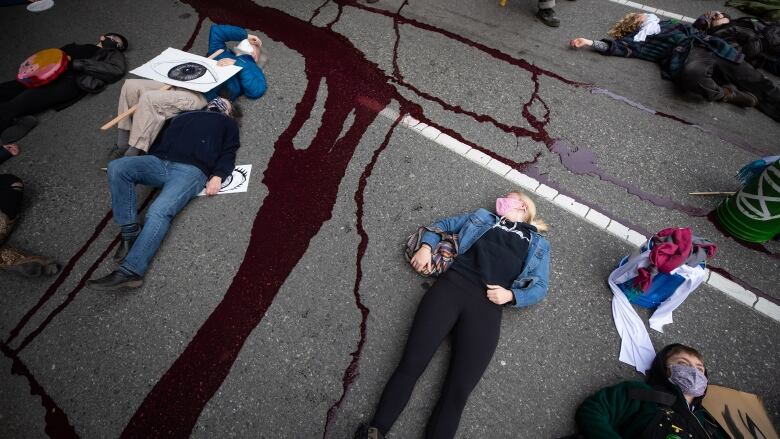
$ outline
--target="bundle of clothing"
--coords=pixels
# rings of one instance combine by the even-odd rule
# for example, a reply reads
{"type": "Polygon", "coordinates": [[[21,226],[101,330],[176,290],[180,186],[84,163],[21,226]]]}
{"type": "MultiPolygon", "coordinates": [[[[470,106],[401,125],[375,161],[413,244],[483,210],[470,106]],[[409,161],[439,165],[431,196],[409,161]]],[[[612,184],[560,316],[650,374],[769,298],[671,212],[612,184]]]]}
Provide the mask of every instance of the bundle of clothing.
{"type": "Polygon", "coordinates": [[[665,228],[654,236],[634,254],[623,258],[616,269],[609,276],[608,283],[613,293],[612,308],[614,322],[621,339],[620,361],[633,365],[641,373],[649,369],[656,354],[645,325],[633,307],[631,303],[647,308],[657,308],[649,320],[650,328],[663,333],[663,326],[673,322],[672,313],[706,278],[706,262],[715,256],[717,249],[714,243],[693,234],[690,228],[665,228]]]}

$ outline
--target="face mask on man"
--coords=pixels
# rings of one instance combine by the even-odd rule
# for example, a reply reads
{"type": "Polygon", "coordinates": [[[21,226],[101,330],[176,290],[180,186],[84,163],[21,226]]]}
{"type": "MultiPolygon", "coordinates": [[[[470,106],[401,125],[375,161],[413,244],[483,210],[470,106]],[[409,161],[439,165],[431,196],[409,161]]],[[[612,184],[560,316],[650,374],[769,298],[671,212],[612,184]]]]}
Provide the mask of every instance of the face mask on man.
{"type": "Polygon", "coordinates": [[[230,111],[229,105],[225,99],[217,97],[208,102],[206,109],[209,111],[218,112],[229,116],[229,109],[230,111]]]}
{"type": "Polygon", "coordinates": [[[238,56],[244,55],[248,55],[253,56],[254,52],[254,46],[250,43],[248,39],[243,39],[239,44],[234,47],[233,52],[238,56]]]}
{"type": "Polygon", "coordinates": [[[672,364],[668,366],[670,372],[669,381],[678,386],[681,392],[685,395],[696,397],[704,395],[708,384],[708,380],[704,373],[695,367],[682,364],[672,364]]]}
{"type": "Polygon", "coordinates": [[[105,49],[112,49],[119,50],[120,48],[119,44],[111,38],[107,37],[109,36],[104,36],[104,38],[101,42],[102,47],[105,49]]]}

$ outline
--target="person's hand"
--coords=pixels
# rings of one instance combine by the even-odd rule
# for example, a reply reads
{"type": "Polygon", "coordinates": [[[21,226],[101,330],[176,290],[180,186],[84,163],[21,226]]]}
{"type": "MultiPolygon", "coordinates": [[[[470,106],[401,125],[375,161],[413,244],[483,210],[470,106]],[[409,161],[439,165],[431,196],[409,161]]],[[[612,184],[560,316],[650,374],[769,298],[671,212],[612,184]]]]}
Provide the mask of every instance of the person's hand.
{"type": "Polygon", "coordinates": [[[216,195],[219,191],[221,187],[222,182],[222,178],[218,176],[214,176],[207,182],[205,190],[206,195],[211,196],[216,195]]]}
{"type": "Polygon", "coordinates": [[[262,46],[262,40],[260,40],[260,38],[255,35],[249,34],[247,38],[247,39],[250,43],[251,44],[260,47],[262,46]]]}
{"type": "Polygon", "coordinates": [[[9,143],[11,144],[4,144],[3,146],[12,156],[16,156],[18,155],[20,150],[19,149],[18,145],[14,143],[9,143]]]}
{"type": "Polygon", "coordinates": [[[223,66],[221,67],[233,65],[236,63],[235,59],[231,58],[227,57],[229,58],[224,58],[220,59],[217,63],[218,66],[223,66]]]}
{"type": "Polygon", "coordinates": [[[512,301],[514,297],[512,291],[506,289],[498,285],[492,285],[488,284],[486,294],[488,299],[495,304],[502,305],[512,301]]]}
{"type": "Polygon", "coordinates": [[[432,266],[431,255],[431,248],[427,245],[422,245],[414,255],[410,261],[412,266],[418,273],[425,274],[430,274],[432,266]]]}
{"type": "Polygon", "coordinates": [[[569,42],[570,47],[576,49],[581,48],[587,46],[591,46],[593,43],[593,41],[585,38],[575,38],[569,42]]]}

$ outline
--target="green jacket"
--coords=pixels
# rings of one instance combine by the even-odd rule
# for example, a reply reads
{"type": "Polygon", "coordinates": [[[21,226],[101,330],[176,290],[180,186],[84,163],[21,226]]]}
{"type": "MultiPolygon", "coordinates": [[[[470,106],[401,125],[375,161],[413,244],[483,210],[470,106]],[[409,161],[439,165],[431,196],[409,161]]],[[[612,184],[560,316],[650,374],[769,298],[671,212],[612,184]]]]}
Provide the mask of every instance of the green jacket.
{"type": "MultiPolygon", "coordinates": [[[[656,416],[665,407],[654,402],[644,401],[632,398],[628,394],[628,389],[633,387],[641,389],[654,390],[648,384],[638,381],[626,381],[615,385],[604,388],[586,399],[577,410],[576,421],[581,434],[587,438],[610,439],[639,439],[656,416]]],[[[674,421],[675,427],[683,427],[677,435],[681,439],[693,438],[698,439],[728,439],[726,434],[703,407],[698,407],[692,412],[693,416],[685,416],[681,419],[674,421]]],[[[665,391],[675,391],[677,398],[675,404],[679,411],[686,412],[687,405],[681,392],[671,383],[665,391]]],[[[655,436],[665,438],[674,437],[663,434],[655,436]]]]}

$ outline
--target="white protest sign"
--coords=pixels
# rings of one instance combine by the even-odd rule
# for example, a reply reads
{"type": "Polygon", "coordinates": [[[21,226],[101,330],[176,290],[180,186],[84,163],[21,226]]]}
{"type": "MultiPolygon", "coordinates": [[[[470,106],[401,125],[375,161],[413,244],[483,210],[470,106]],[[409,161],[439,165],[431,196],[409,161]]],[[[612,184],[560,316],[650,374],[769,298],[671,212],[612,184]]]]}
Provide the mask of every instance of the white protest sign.
{"type": "MultiPolygon", "coordinates": [[[[223,180],[221,187],[217,195],[223,194],[247,192],[252,166],[253,165],[249,164],[247,165],[240,165],[235,167],[232,173],[223,180]]],[[[205,188],[197,195],[200,196],[205,196],[205,188]]]]}
{"type": "Polygon", "coordinates": [[[242,69],[236,65],[227,66],[218,66],[217,61],[172,48],[168,48],[153,59],[130,72],[138,76],[174,86],[204,93],[209,91],[218,86],[242,69]]]}

